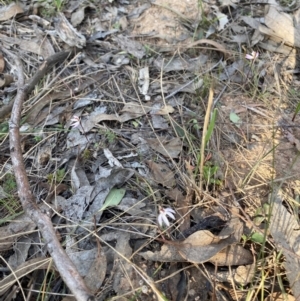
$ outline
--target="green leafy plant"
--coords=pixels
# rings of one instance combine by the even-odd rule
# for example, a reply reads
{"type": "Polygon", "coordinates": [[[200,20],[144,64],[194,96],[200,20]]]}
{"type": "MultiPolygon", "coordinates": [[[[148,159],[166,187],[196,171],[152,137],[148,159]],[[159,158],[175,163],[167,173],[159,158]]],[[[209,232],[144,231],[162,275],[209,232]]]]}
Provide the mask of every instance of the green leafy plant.
{"type": "Polygon", "coordinates": [[[9,127],[8,122],[4,122],[0,124],[0,140],[1,140],[7,136],[9,129],[9,127]]]}
{"type": "Polygon", "coordinates": [[[206,147],[208,142],[211,138],[215,125],[217,113],[217,109],[214,109],[207,131],[205,138],[205,147],[206,147]]]}
{"type": "Polygon", "coordinates": [[[17,190],[17,186],[15,178],[13,174],[9,173],[7,173],[4,178],[3,184],[3,188],[4,192],[5,192],[10,195],[16,192],[17,190]]]}
{"type": "Polygon", "coordinates": [[[83,161],[87,161],[87,160],[91,159],[91,157],[92,155],[90,150],[88,149],[84,149],[84,150],[81,155],[81,156],[83,160],[83,161]]]}
{"type": "Polygon", "coordinates": [[[10,173],[8,173],[4,176],[2,184],[3,190],[6,195],[4,198],[0,199],[0,206],[4,208],[9,214],[9,216],[3,219],[1,219],[0,224],[4,223],[5,222],[11,218],[16,215],[19,210],[20,206],[20,204],[16,196],[15,195],[17,191],[17,183],[16,183],[14,175],[10,173]]]}
{"type": "MultiPolygon", "coordinates": [[[[214,176],[216,173],[218,169],[218,167],[213,165],[208,164],[204,164],[206,165],[203,165],[203,177],[207,185],[212,184],[220,184],[220,181],[215,179],[214,176]]],[[[204,147],[205,149],[208,143],[211,138],[215,125],[217,113],[217,109],[214,109],[210,121],[208,125],[207,130],[204,141],[204,147]]],[[[198,161],[197,166],[195,170],[195,175],[197,175],[199,170],[201,159],[201,152],[198,157],[198,161]]]]}
{"type": "Polygon", "coordinates": [[[117,135],[112,131],[108,129],[103,129],[105,130],[100,130],[99,133],[104,136],[105,140],[107,140],[108,143],[111,144],[115,142],[117,135]]]}
{"type": "Polygon", "coordinates": [[[40,5],[42,9],[41,10],[41,14],[46,17],[51,17],[57,14],[57,12],[58,12],[62,11],[64,4],[65,6],[66,1],[64,0],[39,0],[40,5]]]}
{"type": "Polygon", "coordinates": [[[49,174],[47,175],[47,179],[50,184],[53,183],[60,183],[64,180],[66,173],[64,167],[63,169],[59,169],[54,173],[49,174]]]}
{"type": "Polygon", "coordinates": [[[203,176],[205,181],[207,185],[212,184],[220,185],[222,182],[218,179],[215,178],[215,176],[219,168],[218,166],[212,165],[205,165],[203,168],[203,176]]]}
{"type": "Polygon", "coordinates": [[[61,10],[63,6],[65,1],[61,0],[53,0],[53,4],[56,8],[57,11],[61,11],[61,10]]]}
{"type": "Polygon", "coordinates": [[[36,143],[41,142],[43,138],[43,137],[39,135],[35,135],[37,136],[33,136],[35,137],[33,138],[36,143]]]}

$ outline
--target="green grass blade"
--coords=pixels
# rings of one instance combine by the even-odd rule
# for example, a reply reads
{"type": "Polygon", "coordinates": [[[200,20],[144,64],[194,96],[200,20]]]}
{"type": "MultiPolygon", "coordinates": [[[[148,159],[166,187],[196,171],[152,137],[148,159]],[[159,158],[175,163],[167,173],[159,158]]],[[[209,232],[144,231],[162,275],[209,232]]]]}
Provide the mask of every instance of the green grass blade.
{"type": "Polygon", "coordinates": [[[217,109],[215,108],[212,115],[211,120],[208,126],[206,135],[205,140],[205,148],[212,135],[215,125],[216,117],[217,113],[217,109]]]}

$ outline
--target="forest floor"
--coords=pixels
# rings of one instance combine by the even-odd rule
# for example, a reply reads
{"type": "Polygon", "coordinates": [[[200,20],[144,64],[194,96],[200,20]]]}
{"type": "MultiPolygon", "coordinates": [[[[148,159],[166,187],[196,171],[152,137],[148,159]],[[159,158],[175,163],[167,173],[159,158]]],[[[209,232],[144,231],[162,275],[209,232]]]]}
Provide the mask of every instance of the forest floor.
{"type": "Polygon", "coordinates": [[[63,1],[55,0],[31,2],[22,0],[17,4],[1,0],[0,18],[0,300],[80,300],[63,274],[64,255],[71,259],[82,282],[97,300],[300,300],[299,257],[300,133],[299,70],[297,56],[300,39],[298,32],[300,11],[296,2],[222,0],[218,1],[182,0],[131,1],[121,0],[63,1]],[[16,146],[19,142],[25,169],[24,174],[14,159],[16,146]],[[53,227],[59,247],[53,249],[47,235],[53,227]],[[46,213],[52,222],[48,230],[37,220],[46,213]],[[15,98],[25,92],[22,107],[17,108],[15,98]],[[21,134],[17,143],[12,137],[15,127],[21,134]],[[33,202],[21,196],[33,194],[34,206],[26,206],[33,202]],[[14,114],[18,108],[21,112],[19,127],[14,114]],[[30,189],[26,190],[21,178],[29,181],[30,189]]]}

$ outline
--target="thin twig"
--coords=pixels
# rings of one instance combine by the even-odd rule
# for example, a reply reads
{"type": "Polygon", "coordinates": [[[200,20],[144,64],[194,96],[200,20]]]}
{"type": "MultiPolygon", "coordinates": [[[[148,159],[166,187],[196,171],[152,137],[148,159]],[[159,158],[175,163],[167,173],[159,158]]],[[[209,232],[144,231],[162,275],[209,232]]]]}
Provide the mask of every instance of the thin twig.
{"type": "Polygon", "coordinates": [[[37,205],[36,200],[31,191],[23,160],[20,139],[20,133],[19,131],[22,105],[29,92],[34,88],[34,86],[38,81],[55,63],[62,61],[69,56],[64,52],[51,57],[43,63],[37,72],[39,76],[35,75],[29,84],[25,85],[22,63],[18,57],[9,51],[4,50],[14,61],[17,70],[18,78],[18,88],[13,107],[9,124],[10,146],[10,152],[20,199],[22,206],[27,215],[33,220],[38,227],[44,239],[45,244],[63,280],[78,301],[84,301],[93,300],[94,298],[85,284],[82,278],[77,271],[75,266],[63,249],[58,240],[50,218],[47,214],[43,213],[37,205]]]}

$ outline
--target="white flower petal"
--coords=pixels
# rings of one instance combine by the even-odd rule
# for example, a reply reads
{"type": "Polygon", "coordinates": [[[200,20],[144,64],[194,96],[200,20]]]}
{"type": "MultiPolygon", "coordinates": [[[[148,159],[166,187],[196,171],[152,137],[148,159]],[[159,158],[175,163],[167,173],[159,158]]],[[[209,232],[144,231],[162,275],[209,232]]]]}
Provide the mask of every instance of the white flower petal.
{"type": "Polygon", "coordinates": [[[164,224],[168,227],[170,224],[170,223],[168,219],[165,214],[162,214],[161,216],[164,224]]]}
{"type": "Polygon", "coordinates": [[[167,216],[168,216],[174,220],[175,220],[175,216],[173,215],[174,214],[168,211],[164,214],[167,216]]]}
{"type": "Polygon", "coordinates": [[[166,208],[165,210],[166,214],[168,212],[174,213],[173,214],[177,213],[172,209],[170,208],[166,208]]]}
{"type": "Polygon", "coordinates": [[[163,225],[162,214],[159,214],[158,217],[158,223],[160,226],[161,228],[163,225]]]}
{"type": "Polygon", "coordinates": [[[257,58],[259,56],[259,52],[252,51],[252,53],[251,54],[247,54],[246,53],[245,58],[249,60],[253,60],[257,58]]]}

